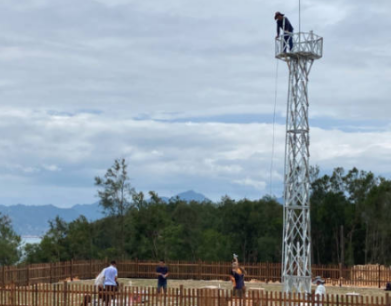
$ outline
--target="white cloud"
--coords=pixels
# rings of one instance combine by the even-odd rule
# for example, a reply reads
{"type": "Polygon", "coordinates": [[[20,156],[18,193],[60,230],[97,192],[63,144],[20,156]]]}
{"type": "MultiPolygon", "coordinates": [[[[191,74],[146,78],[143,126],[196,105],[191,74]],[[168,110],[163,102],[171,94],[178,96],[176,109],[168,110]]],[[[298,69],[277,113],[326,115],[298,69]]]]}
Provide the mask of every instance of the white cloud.
{"type": "Polygon", "coordinates": [[[42,168],[48,171],[55,172],[61,171],[61,167],[60,169],[57,165],[43,165],[42,168]]]}
{"type": "MultiPolygon", "coordinates": [[[[12,175],[22,182],[27,174],[30,182],[24,186],[32,193],[24,192],[26,203],[36,203],[33,186],[51,189],[46,198],[41,194],[42,203],[70,204],[70,197],[65,194],[72,190],[72,200],[79,194],[81,202],[93,202],[96,191],[92,181],[95,175],[103,175],[114,159],[123,157],[128,160],[130,177],[136,189],[144,191],[155,190],[160,194],[169,196],[187,189],[197,189],[215,200],[225,194],[240,197],[258,198],[269,192],[270,168],[272,144],[272,124],[256,123],[251,124],[229,123],[161,122],[150,120],[121,119],[109,115],[80,113],[71,116],[27,111],[13,111],[8,109],[7,113],[3,112],[0,133],[7,136],[0,140],[0,181],[6,181],[5,177],[12,175]]],[[[390,129],[377,132],[358,132],[354,133],[316,128],[311,129],[311,164],[318,164],[323,170],[328,171],[338,166],[349,168],[354,166],[386,175],[391,174],[391,157],[390,129]]],[[[273,191],[279,197],[282,193],[285,129],[283,125],[275,125],[275,144],[274,165],[272,177],[273,191]]],[[[0,189],[1,196],[0,201],[10,201],[16,191],[6,184],[1,184],[0,189]]]]}
{"type": "Polygon", "coordinates": [[[342,2],[341,1],[337,4],[332,2],[333,1],[326,2],[310,1],[312,2],[307,1],[307,3],[303,3],[303,19],[302,17],[303,26],[307,25],[310,23],[320,26],[321,24],[322,28],[332,25],[336,25],[345,19],[351,17],[351,11],[354,6],[352,2],[349,3],[348,1],[342,2]]]}
{"type": "Polygon", "coordinates": [[[40,172],[40,169],[35,167],[29,166],[15,165],[10,168],[19,171],[20,171],[25,174],[32,174],[40,172]]]}
{"type": "MultiPolygon", "coordinates": [[[[163,0],[88,0],[84,1],[36,0],[0,1],[0,60],[4,74],[0,81],[2,104],[0,111],[0,173],[2,201],[9,203],[15,201],[69,204],[78,197],[83,203],[94,199],[93,176],[102,174],[118,156],[128,158],[135,187],[142,190],[153,189],[166,196],[188,189],[197,189],[213,199],[227,193],[237,197],[258,197],[268,189],[262,182],[269,183],[275,82],[274,38],[275,32],[274,11],[284,11],[298,30],[298,10],[296,2],[256,0],[242,2],[233,0],[163,0]],[[26,191],[20,194],[22,184],[26,191]]],[[[335,166],[358,167],[389,175],[390,128],[388,115],[391,111],[389,82],[391,71],[390,41],[383,38],[388,36],[387,12],[391,9],[390,1],[379,0],[375,5],[361,0],[320,2],[304,0],[302,14],[302,30],[313,30],[324,37],[324,58],[315,63],[310,75],[311,161],[327,170],[335,166]]],[[[279,63],[276,142],[273,177],[276,193],[280,192],[283,175],[284,137],[283,115],[286,109],[287,67],[279,63]]]]}
{"type": "Polygon", "coordinates": [[[137,2],[138,1],[132,0],[92,0],[97,2],[103,4],[109,7],[115,7],[120,6],[133,4],[137,2]]]}
{"type": "Polygon", "coordinates": [[[252,187],[261,191],[264,191],[266,186],[266,182],[262,181],[256,181],[252,179],[248,178],[241,180],[235,180],[234,183],[241,185],[248,186],[252,187]]]}

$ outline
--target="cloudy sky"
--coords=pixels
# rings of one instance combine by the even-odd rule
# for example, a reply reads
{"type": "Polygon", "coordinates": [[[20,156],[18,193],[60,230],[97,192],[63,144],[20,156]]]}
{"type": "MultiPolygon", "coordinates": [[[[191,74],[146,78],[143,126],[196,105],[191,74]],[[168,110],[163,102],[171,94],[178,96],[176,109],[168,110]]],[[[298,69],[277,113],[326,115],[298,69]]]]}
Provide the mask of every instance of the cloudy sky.
{"type": "MultiPolygon", "coordinates": [[[[0,204],[53,204],[64,207],[79,203],[91,203],[97,200],[94,176],[103,174],[116,158],[127,158],[132,185],[139,191],[156,190],[160,196],[168,196],[191,189],[198,191],[215,201],[226,194],[234,198],[259,198],[271,192],[279,197],[282,193],[287,75],[287,65],[274,59],[275,11],[283,11],[298,31],[298,0],[0,0],[0,204]],[[276,72],[278,70],[274,166],[270,185],[276,72]]],[[[314,64],[310,77],[311,164],[318,164],[325,173],[338,166],[349,168],[355,166],[390,178],[391,172],[391,126],[389,117],[391,112],[391,41],[389,37],[391,1],[337,0],[320,1],[302,0],[302,30],[311,30],[324,37],[324,57],[314,64]]]]}

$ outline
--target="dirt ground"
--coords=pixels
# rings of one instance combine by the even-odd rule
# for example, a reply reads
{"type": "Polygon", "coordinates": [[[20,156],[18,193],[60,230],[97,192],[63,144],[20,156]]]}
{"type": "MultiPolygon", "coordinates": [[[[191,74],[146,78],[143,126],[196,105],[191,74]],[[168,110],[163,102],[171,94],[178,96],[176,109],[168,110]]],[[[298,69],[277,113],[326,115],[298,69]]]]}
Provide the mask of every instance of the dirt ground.
{"type": "MultiPolygon", "coordinates": [[[[168,280],[168,286],[174,288],[179,288],[181,284],[186,288],[200,288],[208,286],[214,286],[226,289],[232,289],[232,283],[229,281],[215,280],[209,281],[187,280],[168,280]]],[[[384,297],[386,292],[382,289],[374,288],[350,287],[326,286],[327,293],[332,294],[344,295],[348,293],[357,293],[364,296],[384,297]]],[[[266,291],[275,291],[280,292],[283,286],[279,283],[266,283],[254,281],[246,282],[246,288],[258,289],[262,288],[266,291]]],[[[153,279],[121,279],[118,282],[126,286],[152,287],[156,286],[157,281],[153,279]]],[[[75,284],[79,283],[92,285],[95,281],[91,280],[84,280],[82,281],[74,281],[75,284]]],[[[316,287],[314,284],[313,289],[314,291],[316,287]]]]}

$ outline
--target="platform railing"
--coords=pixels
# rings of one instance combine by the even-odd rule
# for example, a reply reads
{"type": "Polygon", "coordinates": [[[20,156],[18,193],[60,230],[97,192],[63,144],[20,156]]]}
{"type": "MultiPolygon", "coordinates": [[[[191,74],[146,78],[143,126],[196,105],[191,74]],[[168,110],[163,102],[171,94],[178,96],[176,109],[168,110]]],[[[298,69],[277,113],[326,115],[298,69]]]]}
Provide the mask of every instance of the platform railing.
{"type": "Polygon", "coordinates": [[[323,55],[323,38],[315,34],[311,31],[312,32],[284,33],[275,39],[275,56],[280,59],[289,58],[296,56],[300,56],[305,57],[312,59],[320,59],[323,55]],[[292,49],[290,49],[290,40],[292,40],[292,49]]]}

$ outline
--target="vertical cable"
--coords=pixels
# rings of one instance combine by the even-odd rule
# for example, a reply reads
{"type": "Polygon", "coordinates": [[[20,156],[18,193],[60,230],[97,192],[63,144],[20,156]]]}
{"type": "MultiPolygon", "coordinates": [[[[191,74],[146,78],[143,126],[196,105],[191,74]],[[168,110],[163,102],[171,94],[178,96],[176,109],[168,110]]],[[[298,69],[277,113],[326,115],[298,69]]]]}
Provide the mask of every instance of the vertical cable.
{"type": "Polygon", "coordinates": [[[278,72],[279,60],[276,60],[276,65],[275,84],[275,96],[273,116],[272,133],[272,151],[271,155],[270,174],[270,184],[269,182],[270,188],[270,196],[272,196],[273,186],[273,177],[272,179],[273,173],[274,160],[275,144],[275,129],[276,109],[277,102],[278,86],[278,72]]]}

